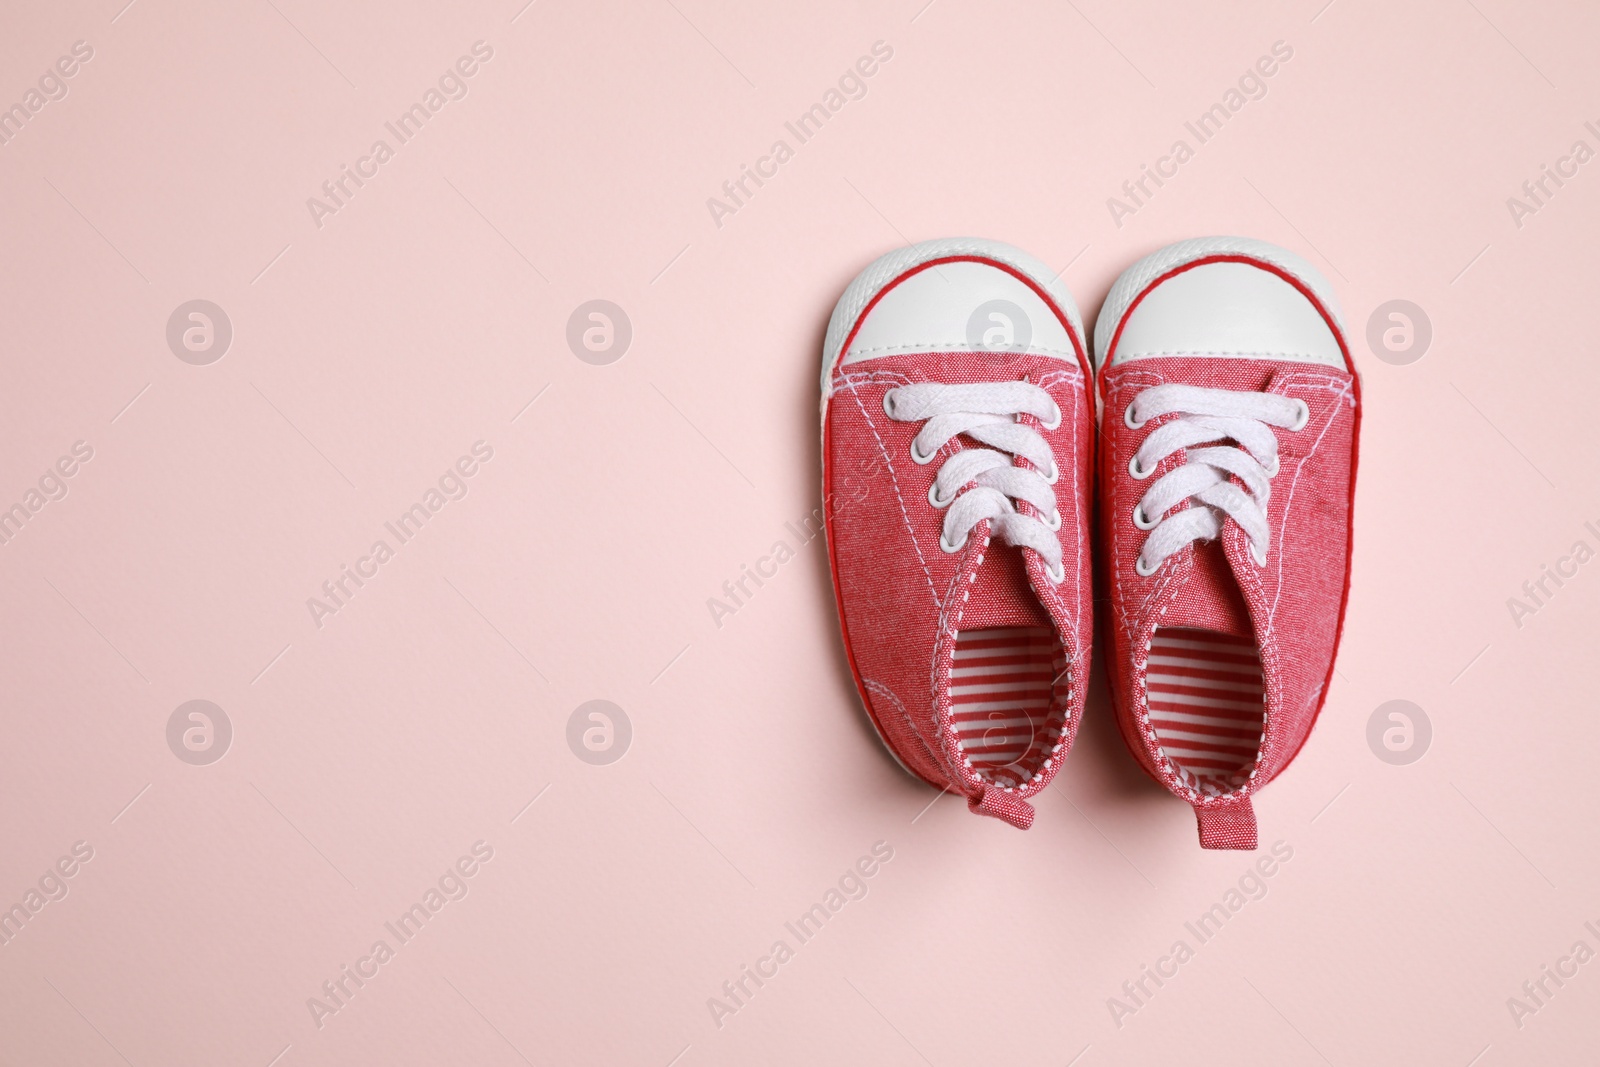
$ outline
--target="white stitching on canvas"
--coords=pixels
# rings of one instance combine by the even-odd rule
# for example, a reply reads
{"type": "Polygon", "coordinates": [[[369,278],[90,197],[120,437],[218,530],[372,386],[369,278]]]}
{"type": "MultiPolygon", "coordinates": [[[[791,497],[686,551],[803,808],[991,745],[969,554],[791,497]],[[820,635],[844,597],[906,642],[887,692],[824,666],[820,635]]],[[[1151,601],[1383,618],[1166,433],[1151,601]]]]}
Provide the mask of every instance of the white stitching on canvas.
{"type": "Polygon", "coordinates": [[[1307,383],[1311,388],[1336,394],[1332,413],[1312,447],[1297,463],[1293,477],[1290,482],[1280,524],[1276,532],[1280,550],[1277,554],[1277,586],[1268,615],[1269,624],[1275,617],[1282,589],[1282,570],[1284,554],[1281,550],[1285,540],[1289,515],[1293,506],[1299,479],[1306,465],[1317,452],[1327,435],[1338,421],[1344,410],[1337,402],[1345,397],[1353,395],[1353,382],[1349,380],[1341,381],[1323,376],[1296,373],[1282,378],[1282,392],[1287,395],[1290,385],[1307,383]]]}
{"type": "Polygon", "coordinates": [[[847,378],[845,384],[861,412],[863,419],[875,438],[886,465],[908,534],[923,570],[936,605],[941,607],[937,591],[928,566],[919,544],[899,487],[899,479],[891,456],[861,398],[853,380],[847,378]]]}
{"type": "Polygon", "coordinates": [[[1318,357],[1308,353],[1303,353],[1268,351],[1239,351],[1193,350],[1177,350],[1145,351],[1119,353],[1118,359],[1153,358],[1157,357],[1184,356],[1255,358],[1312,362],[1319,362],[1318,357]]]}
{"type": "MultiPolygon", "coordinates": [[[[882,698],[886,698],[897,712],[911,735],[922,747],[923,753],[931,764],[939,767],[939,760],[929,751],[927,743],[915,726],[904,704],[888,685],[873,679],[863,678],[862,683],[864,688],[873,695],[882,698]]],[[[888,737],[883,736],[874,723],[875,732],[879,732],[880,740],[909,772],[914,773],[908,761],[902,760],[888,737]]],[[[873,720],[870,714],[869,722],[873,720]]]]}
{"type": "MultiPolygon", "coordinates": [[[[928,343],[908,343],[880,346],[852,347],[844,354],[843,361],[849,361],[852,356],[869,353],[933,354],[938,353],[989,353],[995,350],[987,346],[976,346],[969,344],[951,344],[947,342],[932,342],[928,343]]],[[[1020,351],[1004,350],[1007,355],[1045,355],[1061,358],[1078,358],[1075,350],[1030,344],[1020,351]]]]}

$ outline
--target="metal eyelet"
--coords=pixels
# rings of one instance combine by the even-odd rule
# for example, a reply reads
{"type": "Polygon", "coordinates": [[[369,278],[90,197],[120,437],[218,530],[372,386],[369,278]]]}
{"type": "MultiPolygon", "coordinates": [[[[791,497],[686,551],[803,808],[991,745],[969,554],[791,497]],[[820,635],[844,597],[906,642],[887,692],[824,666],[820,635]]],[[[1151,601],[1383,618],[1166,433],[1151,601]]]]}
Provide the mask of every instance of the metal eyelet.
{"type": "Polygon", "coordinates": [[[1310,415],[1309,407],[1305,401],[1295,397],[1294,403],[1298,406],[1298,413],[1296,422],[1287,429],[1296,432],[1303,430],[1309,421],[1310,415]]]}
{"type": "Polygon", "coordinates": [[[1131,476],[1139,480],[1143,480],[1149,477],[1153,473],[1154,468],[1147,470],[1140,467],[1137,453],[1129,459],[1128,471],[1131,476]]]}
{"type": "Polygon", "coordinates": [[[922,455],[918,450],[916,441],[914,438],[909,449],[910,456],[915,464],[922,465],[926,465],[932,461],[937,453],[922,455]]]}
{"type": "Polygon", "coordinates": [[[1050,421],[1040,421],[1041,428],[1052,431],[1060,427],[1063,419],[1063,413],[1059,405],[1052,401],[1054,415],[1050,421]]]}
{"type": "Polygon", "coordinates": [[[964,535],[959,543],[952,545],[947,542],[945,535],[941,530],[939,542],[941,550],[949,554],[953,554],[962,550],[967,543],[968,538],[964,535]]]}
{"type": "Polygon", "coordinates": [[[1050,472],[1042,473],[1047,483],[1052,485],[1056,484],[1060,476],[1060,469],[1052,455],[1050,472]]]}
{"type": "Polygon", "coordinates": [[[1045,573],[1048,579],[1054,584],[1060,585],[1065,579],[1065,574],[1064,561],[1056,565],[1053,570],[1047,563],[1045,573]]]}
{"type": "Polygon", "coordinates": [[[1124,420],[1125,424],[1129,429],[1138,430],[1142,428],[1147,420],[1136,421],[1134,414],[1135,402],[1130,402],[1126,408],[1124,414],[1124,420]]]}
{"type": "Polygon", "coordinates": [[[1268,478],[1275,477],[1279,472],[1281,468],[1280,457],[1275,453],[1272,458],[1272,462],[1270,467],[1264,468],[1268,478]]]}
{"type": "Polygon", "coordinates": [[[1056,508],[1048,514],[1041,517],[1041,520],[1048,529],[1053,532],[1060,530],[1063,522],[1060,509],[1056,508]]]}
{"type": "Polygon", "coordinates": [[[1137,505],[1133,508],[1132,517],[1133,524],[1138,528],[1142,530],[1149,530],[1154,528],[1160,522],[1159,518],[1154,520],[1148,519],[1145,514],[1142,503],[1137,505]]]}
{"type": "Polygon", "coordinates": [[[1142,552],[1135,562],[1135,571],[1141,577],[1149,577],[1155,573],[1159,569],[1159,565],[1152,566],[1147,569],[1142,552]]]}
{"type": "Polygon", "coordinates": [[[954,496],[948,499],[938,496],[938,484],[936,480],[930,487],[928,494],[928,500],[931,506],[937,509],[941,509],[950,505],[954,501],[954,496]]]}
{"type": "Polygon", "coordinates": [[[1260,550],[1252,540],[1249,547],[1249,554],[1258,567],[1264,568],[1267,564],[1267,556],[1265,551],[1260,550]]]}

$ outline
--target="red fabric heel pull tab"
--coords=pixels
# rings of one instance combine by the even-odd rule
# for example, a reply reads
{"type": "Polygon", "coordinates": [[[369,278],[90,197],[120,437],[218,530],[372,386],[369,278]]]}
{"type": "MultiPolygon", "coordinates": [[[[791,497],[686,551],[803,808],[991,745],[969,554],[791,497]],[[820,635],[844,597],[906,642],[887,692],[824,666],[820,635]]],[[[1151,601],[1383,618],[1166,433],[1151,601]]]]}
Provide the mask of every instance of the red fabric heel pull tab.
{"type": "Polygon", "coordinates": [[[1031,826],[1035,813],[1033,807],[1026,801],[1001,789],[985,786],[981,793],[968,797],[968,807],[971,812],[1000,819],[1019,829],[1026,830],[1031,826]]]}
{"type": "Polygon", "coordinates": [[[1203,849],[1252,850],[1258,848],[1256,819],[1250,796],[1195,805],[1200,843],[1203,849]]]}

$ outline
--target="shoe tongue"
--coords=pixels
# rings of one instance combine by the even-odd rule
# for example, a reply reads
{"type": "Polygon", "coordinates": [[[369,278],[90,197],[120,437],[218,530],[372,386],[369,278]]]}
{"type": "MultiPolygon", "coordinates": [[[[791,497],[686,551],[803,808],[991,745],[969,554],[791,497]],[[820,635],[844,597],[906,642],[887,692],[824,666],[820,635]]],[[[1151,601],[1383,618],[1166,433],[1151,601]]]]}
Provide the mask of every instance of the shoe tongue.
{"type": "Polygon", "coordinates": [[[1176,597],[1161,618],[1160,626],[1193,628],[1246,638],[1253,638],[1253,628],[1245,602],[1224,552],[1221,539],[1197,543],[1194,547],[1194,567],[1176,597]]]}
{"type": "Polygon", "coordinates": [[[1049,626],[1051,621],[1031,588],[1022,559],[1022,551],[995,538],[985,551],[983,563],[978,567],[976,581],[970,584],[970,595],[956,625],[959,630],[1022,626],[1049,626]]]}

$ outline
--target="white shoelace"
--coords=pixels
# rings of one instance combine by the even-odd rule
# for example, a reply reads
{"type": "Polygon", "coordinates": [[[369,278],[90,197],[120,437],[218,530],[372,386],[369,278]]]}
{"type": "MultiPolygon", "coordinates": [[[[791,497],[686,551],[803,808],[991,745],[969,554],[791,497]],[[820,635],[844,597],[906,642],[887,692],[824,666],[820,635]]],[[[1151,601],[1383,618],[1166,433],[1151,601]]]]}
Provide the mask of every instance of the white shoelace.
{"type": "Polygon", "coordinates": [[[962,448],[942,464],[927,497],[933,507],[947,510],[940,541],[942,551],[960,552],[976,523],[988,518],[992,535],[1013,546],[1031,548],[1045,560],[1051,581],[1063,581],[1062,547],[1055,533],[1062,525],[1052,486],[1060,475],[1050,445],[1034,427],[1016,421],[1020,414],[1032,415],[1046,430],[1060,426],[1061,411],[1043,388],[1021,380],[957,385],[922,383],[890,389],[884,396],[884,410],[892,420],[926,422],[911,443],[911,457],[917,464],[928,464],[950,439],[963,434],[990,448],[962,448]],[[1038,514],[1020,513],[1013,501],[1027,502],[1038,514]],[[1014,465],[1012,456],[1024,458],[1034,469],[1014,465]]]}
{"type": "Polygon", "coordinates": [[[1186,449],[1185,462],[1154,482],[1132,513],[1134,525],[1149,532],[1136,563],[1136,571],[1144,577],[1153,574],[1167,558],[1195,540],[1212,540],[1220,535],[1224,516],[1233,519],[1247,535],[1254,560],[1264,566],[1270,546],[1270,530],[1265,511],[1272,479],[1279,470],[1277,438],[1271,427],[1301,431],[1310,417],[1305,402],[1266,392],[1245,392],[1166,383],[1141,391],[1124,412],[1125,424],[1136,430],[1151,420],[1171,413],[1181,416],[1162,424],[1147,436],[1129,463],[1129,474],[1138,479],[1147,478],[1168,455],[1186,449]],[[1165,513],[1187,499],[1191,506],[1169,516],[1165,513]],[[1229,480],[1230,474],[1241,480],[1243,488],[1229,480]]]}

